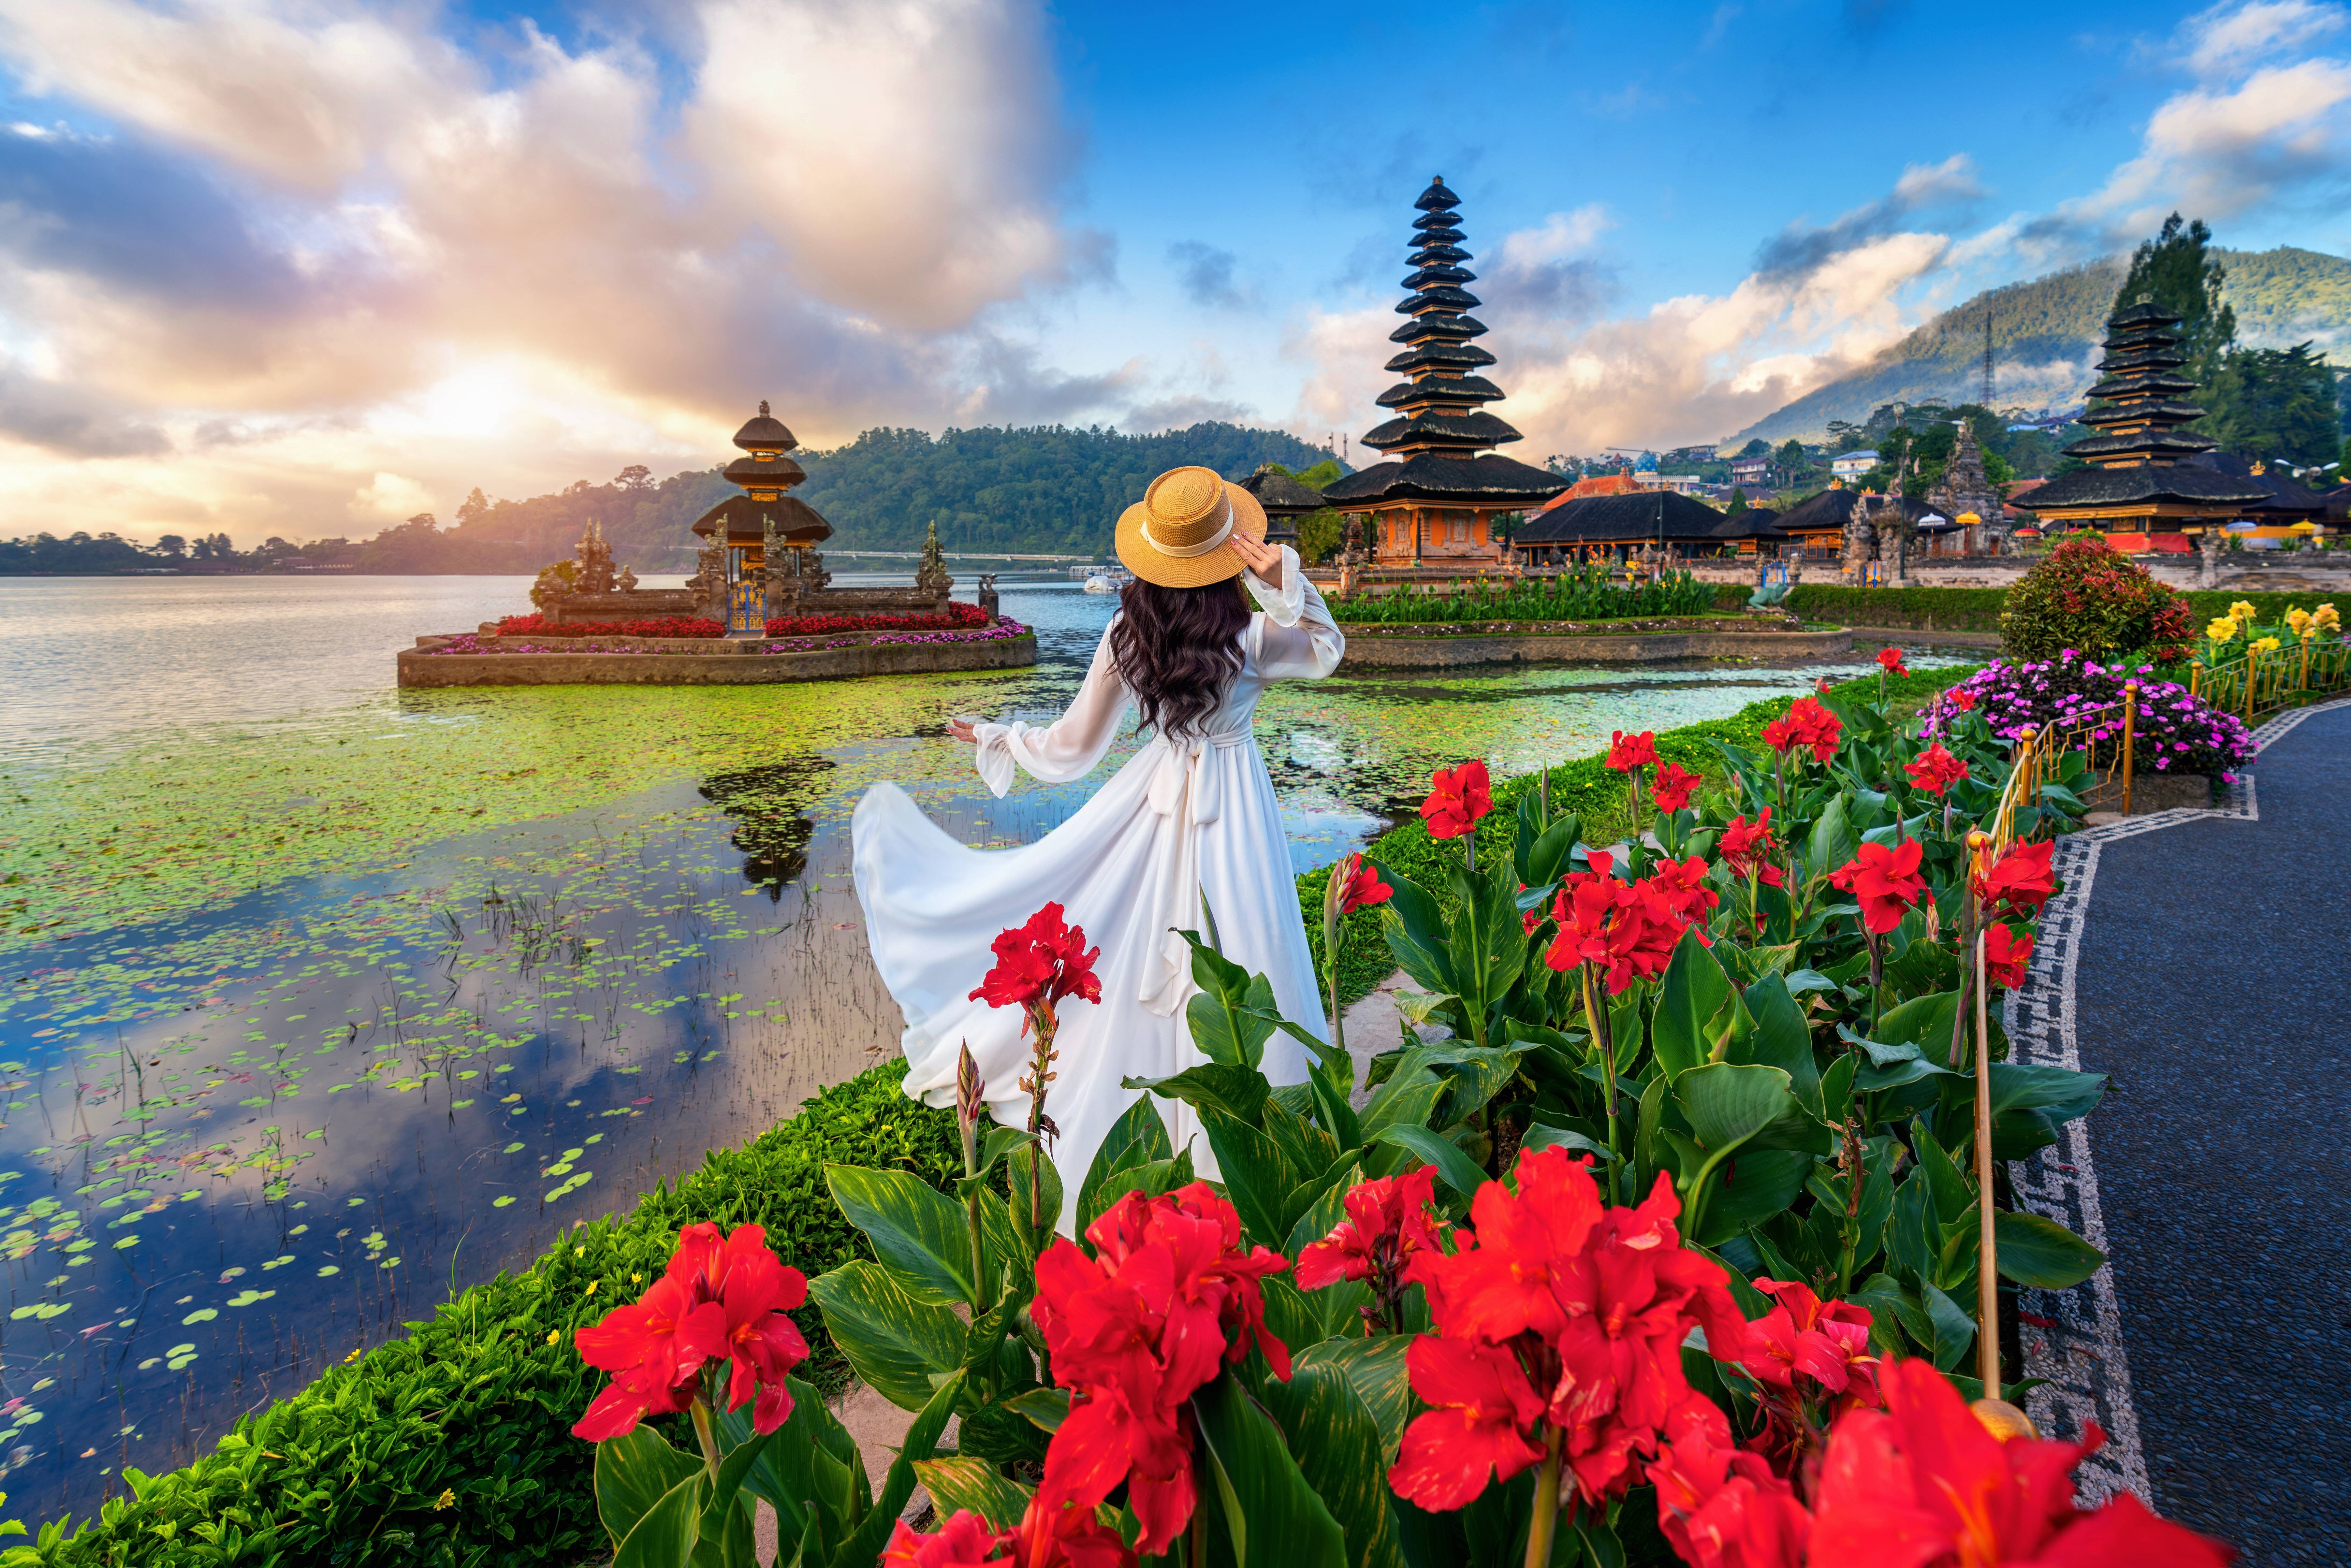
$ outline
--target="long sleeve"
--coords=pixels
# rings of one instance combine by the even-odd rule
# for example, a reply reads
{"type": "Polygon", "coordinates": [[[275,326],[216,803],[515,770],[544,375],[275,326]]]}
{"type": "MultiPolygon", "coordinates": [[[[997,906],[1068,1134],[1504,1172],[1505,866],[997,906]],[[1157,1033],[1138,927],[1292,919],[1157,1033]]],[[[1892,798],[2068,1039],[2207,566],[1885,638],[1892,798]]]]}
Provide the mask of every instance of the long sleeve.
{"type": "Polygon", "coordinates": [[[1277,591],[1252,572],[1244,573],[1244,581],[1264,615],[1257,660],[1259,674],[1268,678],[1319,679],[1333,671],[1343,654],[1345,640],[1318,591],[1306,579],[1293,549],[1283,545],[1282,587],[1277,591]]]}
{"type": "Polygon", "coordinates": [[[1062,716],[1049,726],[1036,727],[1019,721],[976,725],[977,769],[995,797],[1005,797],[1019,768],[1047,783],[1065,783],[1081,778],[1100,763],[1113,740],[1129,700],[1127,692],[1115,669],[1109,633],[1106,630],[1080,690],[1062,716]]]}

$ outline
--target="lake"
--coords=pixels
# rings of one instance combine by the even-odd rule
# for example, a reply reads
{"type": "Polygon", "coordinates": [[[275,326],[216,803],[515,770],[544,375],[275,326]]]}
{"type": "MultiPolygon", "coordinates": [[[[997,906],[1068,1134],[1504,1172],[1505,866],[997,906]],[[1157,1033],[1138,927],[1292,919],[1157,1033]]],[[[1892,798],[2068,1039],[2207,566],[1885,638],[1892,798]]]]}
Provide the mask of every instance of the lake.
{"type": "MultiPolygon", "coordinates": [[[[849,875],[848,814],[868,783],[895,778],[965,842],[1012,845],[1050,831],[1135,748],[1130,738],[1090,780],[988,798],[943,721],[963,708],[1046,720],[1073,691],[1116,601],[1061,580],[1003,580],[1002,610],[1039,631],[1034,669],[769,687],[395,690],[392,655],[419,635],[526,610],[528,578],[0,580],[0,1479],[16,1516],[88,1513],[131,1465],[151,1472],[185,1462],[227,1427],[471,1283],[526,1263],[569,1225],[630,1207],[639,1193],[789,1115],[806,1095],[893,1051],[900,1019],[872,976],[849,875]]],[[[1257,724],[1301,872],[1329,862],[1416,805],[1433,768],[1478,755],[1506,775],[1600,749],[1613,729],[1667,728],[1855,668],[1504,668],[1468,674],[1378,671],[1272,688],[1257,724]]]]}

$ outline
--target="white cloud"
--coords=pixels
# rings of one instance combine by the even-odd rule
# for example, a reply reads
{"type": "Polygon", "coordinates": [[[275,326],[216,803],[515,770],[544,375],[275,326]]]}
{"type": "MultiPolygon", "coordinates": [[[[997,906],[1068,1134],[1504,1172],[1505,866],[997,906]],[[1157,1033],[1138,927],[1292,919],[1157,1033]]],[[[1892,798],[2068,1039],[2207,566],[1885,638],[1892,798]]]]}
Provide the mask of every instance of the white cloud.
{"type": "Polygon", "coordinates": [[[2228,78],[2258,60],[2304,47],[2344,27],[2346,15],[2338,5],[2312,4],[2307,0],[2252,0],[2249,3],[2216,5],[2188,19],[2182,26],[2183,62],[2191,72],[2204,78],[2228,78]]]}
{"type": "Polygon", "coordinates": [[[1499,265],[1507,268],[1530,268],[1589,253],[1599,235],[1616,225],[1604,204],[1592,203],[1567,213],[1552,213],[1539,227],[1517,231],[1506,235],[1498,255],[1499,265]]]}
{"type": "Polygon", "coordinates": [[[417,514],[434,511],[435,503],[432,493],[417,481],[405,476],[378,471],[368,485],[353,494],[349,507],[358,518],[377,522],[403,520],[417,514]]]}

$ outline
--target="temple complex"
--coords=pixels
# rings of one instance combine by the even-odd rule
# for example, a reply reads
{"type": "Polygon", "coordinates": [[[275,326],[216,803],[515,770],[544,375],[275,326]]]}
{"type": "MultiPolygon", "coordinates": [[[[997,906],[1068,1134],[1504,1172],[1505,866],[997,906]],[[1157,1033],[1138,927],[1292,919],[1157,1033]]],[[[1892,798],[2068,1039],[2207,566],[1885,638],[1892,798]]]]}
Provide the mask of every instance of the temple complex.
{"type": "Polygon", "coordinates": [[[1405,377],[1376,400],[1396,415],[1366,434],[1363,442],[1387,458],[1338,481],[1324,492],[1329,504],[1349,514],[1351,538],[1361,532],[1374,570],[1400,570],[1420,575],[1469,575],[1500,564],[1504,551],[1492,526],[1496,518],[1538,505],[1569,487],[1566,479],[1491,452],[1498,445],[1523,439],[1519,432],[1480,406],[1506,396],[1502,389],[1475,371],[1496,363],[1495,355],[1473,343],[1488,329],[1467,312],[1480,302],[1462,287],[1476,276],[1460,265],[1470,259],[1458,219],[1458,199],[1437,176],[1417,200],[1405,297],[1395,308],[1408,319],[1390,337],[1404,349],[1384,367],[1405,377]]]}
{"type": "Polygon", "coordinates": [[[1927,536],[1928,553],[1974,555],[1995,553],[2008,532],[2003,502],[1988,479],[1979,443],[1970,422],[1963,417],[1956,421],[1956,440],[1940,481],[1925,497],[1932,515],[1943,522],[1921,521],[1918,531],[1927,536]]]}
{"type": "Polygon", "coordinates": [[[1265,512],[1269,522],[1265,541],[1270,544],[1297,546],[1299,517],[1329,508],[1331,504],[1322,492],[1289,475],[1276,472],[1272,465],[1262,465],[1238,486],[1252,495],[1265,512]]]}
{"type": "Polygon", "coordinates": [[[2202,417],[2204,410],[2179,400],[2195,392],[2197,382],[2179,372],[2185,362],[2175,329],[2181,320],[2144,297],[2111,318],[2099,370],[2105,377],[2089,391],[2095,406],[2080,418],[2099,433],[2064,449],[2092,466],[2053,477],[2033,490],[2029,505],[2047,527],[2087,526],[2122,533],[2198,532],[2240,516],[2247,506],[2269,499],[2267,488],[2187,460],[2212,451],[2217,443],[2179,428],[2202,417]]]}

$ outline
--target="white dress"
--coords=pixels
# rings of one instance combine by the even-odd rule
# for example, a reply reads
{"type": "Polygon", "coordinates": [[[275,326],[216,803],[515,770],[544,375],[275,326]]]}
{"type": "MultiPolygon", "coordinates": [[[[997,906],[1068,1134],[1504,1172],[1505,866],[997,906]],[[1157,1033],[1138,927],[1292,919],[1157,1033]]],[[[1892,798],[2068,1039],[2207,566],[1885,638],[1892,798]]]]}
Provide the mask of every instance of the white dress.
{"type": "MultiPolygon", "coordinates": [[[[1204,892],[1227,956],[1269,977],[1283,1016],[1322,1036],[1324,1019],[1280,810],[1250,724],[1268,680],[1323,677],[1338,664],[1345,643],[1323,602],[1285,546],[1280,591],[1250,574],[1244,580],[1259,606],[1240,635],[1243,665],[1198,737],[1153,740],[1067,821],[1036,843],[996,852],[966,847],[930,821],[894,782],[874,784],[858,803],[852,823],[854,879],[874,963],[904,1015],[905,1093],[937,1107],[952,1106],[959,1048],[969,1044],[997,1121],[1025,1126],[1029,1102],[1017,1085],[1029,1061],[1020,1010],[968,999],[993,962],[989,943],[1051,901],[1099,947],[1100,1003],[1069,999],[1059,1008],[1058,1060],[1045,1110],[1061,1134],[1050,1151],[1064,1189],[1063,1230],[1070,1228],[1080,1186],[1107,1131],[1138,1097],[1121,1079],[1167,1076],[1206,1061],[1190,1041],[1183,1008],[1193,994],[1188,946],[1173,930],[1198,930],[1204,892]]],[[[1048,727],[992,723],[977,726],[978,772],[1000,799],[1020,768],[1050,784],[1080,779],[1103,758],[1130,705],[1106,632],[1068,711],[1048,727]]],[[[1165,1099],[1156,1103],[1177,1149],[1190,1145],[1196,1172],[1214,1177],[1217,1167],[1191,1106],[1165,1099]]],[[[1276,1085],[1306,1080],[1307,1051],[1279,1030],[1266,1044],[1261,1070],[1276,1085]]]]}

